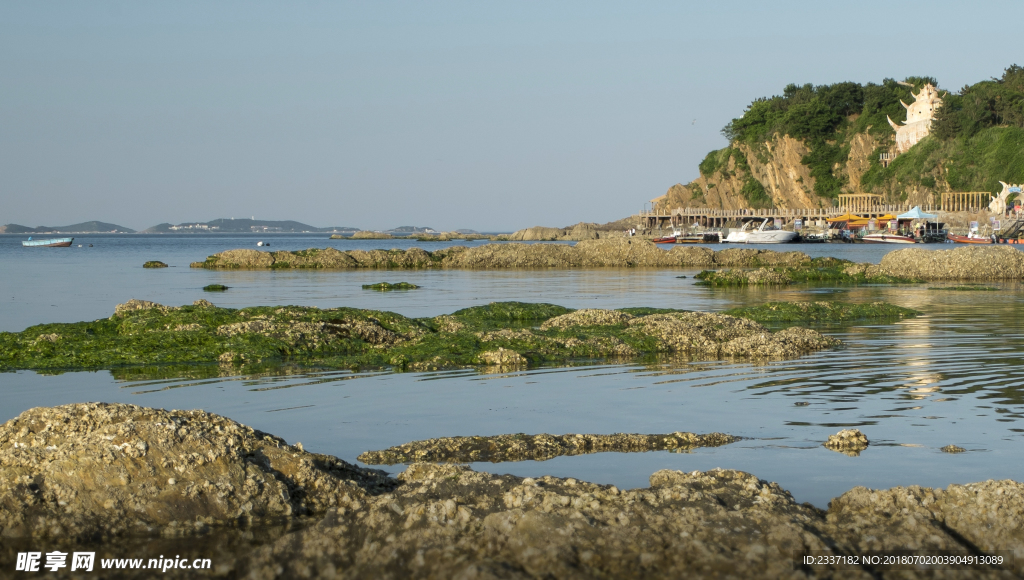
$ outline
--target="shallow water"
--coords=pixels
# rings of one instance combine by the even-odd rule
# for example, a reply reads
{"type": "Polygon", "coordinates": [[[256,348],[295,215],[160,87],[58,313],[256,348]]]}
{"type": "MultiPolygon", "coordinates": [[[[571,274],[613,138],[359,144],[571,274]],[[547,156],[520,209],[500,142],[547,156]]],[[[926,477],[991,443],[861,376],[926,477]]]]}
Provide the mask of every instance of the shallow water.
{"type": "MultiPolygon", "coordinates": [[[[497,300],[545,301],[572,307],[656,306],[716,311],[773,300],[885,301],[921,310],[924,316],[891,324],[858,324],[820,328],[847,343],[844,349],[761,365],[744,362],[667,360],[654,364],[594,364],[489,375],[473,370],[419,373],[278,370],[261,374],[198,379],[139,379],[122,372],[76,372],[53,376],[24,372],[0,374],[0,420],[7,420],[29,407],[87,401],[114,401],[169,408],[203,408],[353,462],[360,452],[431,437],[509,433],[724,432],[747,438],[735,444],[685,453],[604,453],[533,462],[473,465],[477,469],[513,474],[570,476],[625,488],[646,486],[649,475],[659,469],[702,470],[717,467],[740,469],[779,483],[798,499],[820,505],[856,485],[879,487],[915,484],[937,486],[996,478],[1024,479],[1024,470],[1015,453],[1024,429],[1024,377],[1020,286],[995,282],[995,292],[937,291],[942,284],[890,287],[747,289],[711,289],[693,285],[694,270],[471,271],[225,272],[188,269],[187,264],[224,249],[255,246],[252,236],[97,236],[78,239],[95,247],[23,251],[14,236],[0,236],[0,262],[7,274],[0,281],[0,330],[20,330],[29,324],[108,317],[116,303],[135,297],[175,305],[206,297],[217,305],[296,304],[387,309],[411,316],[431,316],[497,300]],[[857,458],[821,448],[826,436],[850,425],[862,429],[873,444],[857,458]],[[360,285],[385,280],[414,282],[421,290],[383,293],[361,290],[360,285]],[[140,265],[151,258],[178,267],[146,271],[140,265]],[[232,287],[225,293],[203,293],[201,287],[214,282],[232,287]],[[941,453],[939,447],[953,443],[969,450],[957,455],[941,453]]],[[[415,244],[393,240],[329,241],[322,236],[272,236],[273,249],[404,247],[415,244]]],[[[817,244],[774,248],[876,262],[892,247],[865,245],[817,244]]],[[[425,250],[449,244],[423,243],[425,250]]]]}

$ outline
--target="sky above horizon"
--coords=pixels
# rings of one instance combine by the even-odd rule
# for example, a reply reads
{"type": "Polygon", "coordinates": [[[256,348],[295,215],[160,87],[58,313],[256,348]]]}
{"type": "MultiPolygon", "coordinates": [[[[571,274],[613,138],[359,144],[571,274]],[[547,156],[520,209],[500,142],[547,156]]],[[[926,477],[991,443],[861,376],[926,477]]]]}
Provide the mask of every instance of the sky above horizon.
{"type": "Polygon", "coordinates": [[[206,221],[230,216],[296,220],[314,225],[386,229],[402,225],[493,231],[616,220],[635,213],[674,184],[697,178],[697,165],[709,151],[727,145],[719,130],[757,97],[779,94],[788,83],[881,82],[885,77],[934,76],[947,91],[1000,75],[1008,65],[1024,63],[1014,47],[1024,2],[902,2],[745,2],[441,2],[65,2],[0,0],[0,224],[61,225],[96,219],[140,230],[162,222],[206,221]]]}

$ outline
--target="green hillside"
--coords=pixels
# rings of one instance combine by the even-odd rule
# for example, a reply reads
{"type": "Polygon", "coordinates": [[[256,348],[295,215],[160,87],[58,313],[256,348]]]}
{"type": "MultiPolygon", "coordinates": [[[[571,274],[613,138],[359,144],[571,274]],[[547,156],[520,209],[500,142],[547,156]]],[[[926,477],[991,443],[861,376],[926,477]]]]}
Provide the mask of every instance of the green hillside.
{"type": "MultiPolygon", "coordinates": [[[[701,176],[710,182],[738,176],[743,180],[739,192],[752,207],[766,207],[774,203],[763,185],[750,170],[754,155],[761,164],[770,163],[769,148],[773,140],[784,134],[802,142],[810,151],[800,159],[813,179],[813,194],[827,204],[844,192],[866,192],[882,194],[890,201],[930,199],[937,204],[938,194],[947,191],[1000,191],[999,181],[1024,183],[1024,68],[1014,65],[1006,69],[1001,78],[982,81],[955,91],[944,91],[932,77],[910,77],[901,82],[886,78],[881,84],[847,82],[819,86],[790,84],[781,95],[754,100],[740,117],[729,122],[722,131],[730,141],[729,147],[709,153],[700,165],[701,176]],[[932,126],[932,134],[885,167],[880,164],[879,154],[893,151],[894,133],[885,116],[900,124],[907,116],[900,101],[913,102],[910,92],[918,92],[927,82],[937,86],[943,103],[932,126]],[[868,164],[856,183],[851,183],[845,166],[851,162],[851,143],[858,134],[870,136],[877,149],[859,160],[868,164]]],[[[687,191],[697,200],[703,194],[691,185],[687,191]]]]}

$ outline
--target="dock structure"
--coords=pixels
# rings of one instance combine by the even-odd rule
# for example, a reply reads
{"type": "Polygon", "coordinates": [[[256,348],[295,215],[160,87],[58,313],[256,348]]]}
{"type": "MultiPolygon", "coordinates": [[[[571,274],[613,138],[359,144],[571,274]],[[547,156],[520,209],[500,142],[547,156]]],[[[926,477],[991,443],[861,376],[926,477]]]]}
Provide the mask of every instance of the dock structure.
{"type": "MultiPolygon", "coordinates": [[[[729,227],[746,218],[752,217],[778,219],[785,225],[799,218],[806,224],[822,221],[848,213],[852,213],[870,218],[906,212],[911,208],[909,204],[899,204],[895,205],[876,203],[870,205],[862,202],[870,198],[853,199],[851,204],[820,208],[779,208],[726,210],[706,207],[665,209],[658,207],[640,212],[640,227],[647,229],[666,229],[698,224],[703,227],[729,227]]],[[[938,209],[929,205],[921,209],[926,212],[938,209]]],[[[875,199],[881,196],[870,196],[875,199]]]]}
{"type": "Polygon", "coordinates": [[[946,212],[975,211],[988,208],[993,195],[991,192],[949,192],[941,194],[941,203],[940,210],[946,212]]]}

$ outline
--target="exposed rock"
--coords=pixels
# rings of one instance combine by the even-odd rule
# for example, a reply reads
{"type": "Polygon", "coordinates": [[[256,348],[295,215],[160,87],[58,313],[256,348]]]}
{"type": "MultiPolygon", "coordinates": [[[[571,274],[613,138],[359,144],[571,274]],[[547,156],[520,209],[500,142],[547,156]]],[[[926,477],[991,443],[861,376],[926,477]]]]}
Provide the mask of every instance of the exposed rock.
{"type": "Polygon", "coordinates": [[[823,445],[828,449],[852,456],[857,456],[862,451],[868,447],[869,442],[865,435],[860,431],[856,429],[844,429],[833,435],[830,435],[827,440],[823,445]]]}
{"type": "MultiPolygon", "coordinates": [[[[394,481],[377,471],[356,468],[336,458],[306,452],[275,437],[200,411],[161,411],[128,405],[84,404],[29,411],[0,427],[0,557],[12,557],[18,537],[46,538],[47,546],[68,538],[78,547],[91,538],[128,545],[132,534],[160,534],[204,543],[202,555],[225,567],[218,574],[252,578],[338,577],[347,578],[838,578],[963,578],[967,572],[913,568],[894,571],[878,566],[794,565],[803,554],[860,555],[872,550],[946,551],[958,555],[1024,550],[1024,485],[1011,481],[991,481],[933,489],[910,486],[877,491],[858,487],[831,501],[827,512],[797,502],[780,486],[739,471],[717,469],[705,472],[658,471],[650,477],[650,487],[630,490],[554,477],[525,478],[476,472],[458,465],[412,464],[394,481]],[[248,534],[247,524],[268,520],[306,523],[249,546],[219,540],[248,534]],[[217,533],[190,539],[214,526],[217,533]]],[[[1019,557],[1003,566],[970,569],[970,578],[1014,578],[1024,570],[1019,557]]],[[[124,570],[120,577],[152,578],[152,570],[124,570]]],[[[572,445],[571,435],[557,444],[572,445]]],[[[671,434],[679,442],[689,434],[671,434]]]]}
{"type": "Polygon", "coordinates": [[[885,255],[879,265],[880,272],[890,275],[908,276],[929,280],[1017,280],[1024,279],[1024,253],[1012,245],[989,245],[985,246],[968,246],[947,250],[932,251],[913,248],[898,250],[885,255]]]}
{"type": "Polygon", "coordinates": [[[622,311],[597,309],[583,309],[552,318],[544,322],[541,326],[542,331],[551,328],[562,328],[611,325],[624,325],[635,317],[622,311]]]}
{"type": "Polygon", "coordinates": [[[148,261],[143,264],[143,268],[165,268],[169,266],[166,263],[159,261],[148,261]]]}
{"type": "Polygon", "coordinates": [[[290,446],[281,439],[203,411],[166,411],[121,404],[90,403],[31,409],[0,426],[0,536],[93,538],[135,533],[195,533],[210,524],[225,525],[298,516],[350,504],[365,496],[364,488],[380,491],[394,485],[382,472],[357,468],[333,457],[308,453],[290,446]]]}
{"type": "Polygon", "coordinates": [[[392,239],[395,237],[386,233],[371,231],[358,231],[352,234],[351,239],[392,239]]]}
{"type": "Polygon", "coordinates": [[[683,313],[657,314],[636,318],[628,322],[629,326],[644,334],[656,337],[664,352],[686,353],[702,357],[715,357],[730,356],[760,358],[787,358],[839,345],[840,341],[811,330],[802,328],[790,328],[774,333],[757,323],[747,319],[713,313],[685,312],[683,313]]]}
{"type": "Polygon", "coordinates": [[[950,444],[950,445],[945,446],[940,449],[942,452],[954,454],[966,452],[966,449],[955,445],[950,444]]]}
{"type": "Polygon", "coordinates": [[[767,266],[786,266],[793,267],[808,263],[812,259],[806,254],[798,251],[778,252],[770,250],[741,248],[730,248],[714,253],[714,263],[721,266],[736,267],[767,266]]]}
{"type": "Polygon", "coordinates": [[[737,437],[720,433],[698,434],[687,432],[676,432],[668,434],[626,434],[620,433],[608,435],[582,434],[552,435],[548,434],[528,435],[523,433],[468,437],[448,437],[412,442],[380,451],[368,451],[356,458],[366,464],[388,464],[421,462],[498,462],[531,460],[542,461],[561,456],[569,456],[602,452],[641,452],[661,450],[687,450],[699,447],[716,447],[738,441],[737,437]]]}
{"type": "Polygon", "coordinates": [[[480,358],[484,364],[503,367],[518,367],[528,365],[529,361],[516,351],[499,347],[496,351],[486,351],[480,354],[480,358]]]}
{"type": "Polygon", "coordinates": [[[581,222],[567,230],[561,239],[566,240],[579,241],[584,240],[597,239],[601,237],[598,231],[597,224],[581,222]]]}
{"type": "Polygon", "coordinates": [[[334,248],[268,252],[249,249],[231,250],[210,256],[203,262],[193,262],[190,267],[214,269],[257,269],[302,268],[345,269],[356,268],[405,269],[430,268],[476,269],[555,268],[724,266],[739,267],[778,266],[798,266],[811,260],[807,255],[799,252],[778,252],[740,248],[729,249],[716,252],[710,248],[678,244],[667,252],[649,241],[637,238],[613,238],[585,239],[573,246],[565,244],[488,244],[471,248],[456,246],[428,252],[420,248],[405,250],[353,250],[342,252],[334,248]]]}
{"type": "Polygon", "coordinates": [[[514,241],[548,241],[560,239],[566,233],[562,229],[538,226],[520,230],[508,236],[508,239],[514,241]]]}
{"type": "Polygon", "coordinates": [[[143,310],[154,309],[158,309],[165,312],[168,309],[172,309],[175,307],[167,307],[154,302],[136,299],[131,299],[126,302],[116,305],[115,308],[113,317],[119,317],[127,313],[143,310]]]}

